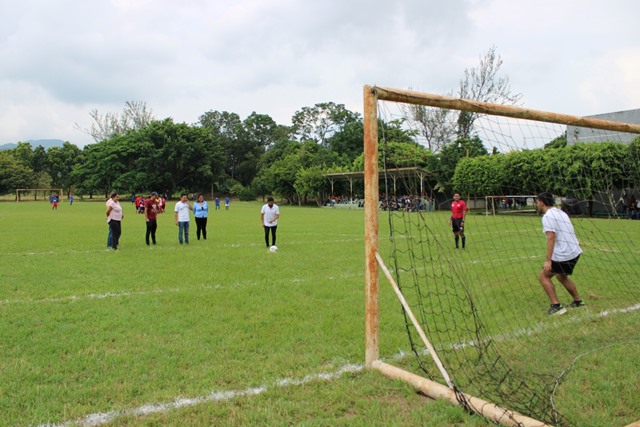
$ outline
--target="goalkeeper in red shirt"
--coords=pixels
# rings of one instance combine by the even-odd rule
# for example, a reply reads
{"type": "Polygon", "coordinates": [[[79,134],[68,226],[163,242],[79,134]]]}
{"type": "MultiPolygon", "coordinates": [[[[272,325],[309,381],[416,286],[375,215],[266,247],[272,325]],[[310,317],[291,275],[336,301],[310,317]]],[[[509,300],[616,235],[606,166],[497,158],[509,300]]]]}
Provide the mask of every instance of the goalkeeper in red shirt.
{"type": "Polygon", "coordinates": [[[460,197],[459,193],[454,194],[454,199],[451,205],[451,215],[449,224],[452,228],[455,238],[455,245],[457,250],[459,247],[459,241],[461,237],[462,243],[462,248],[465,249],[466,243],[466,239],[464,233],[464,223],[466,215],[466,204],[460,197]]]}

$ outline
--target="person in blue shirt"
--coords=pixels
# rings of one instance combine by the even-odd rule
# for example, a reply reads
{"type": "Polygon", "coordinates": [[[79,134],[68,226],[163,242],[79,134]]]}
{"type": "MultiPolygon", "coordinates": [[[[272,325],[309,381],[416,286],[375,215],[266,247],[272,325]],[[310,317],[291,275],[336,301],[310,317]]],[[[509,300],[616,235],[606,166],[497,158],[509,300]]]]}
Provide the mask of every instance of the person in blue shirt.
{"type": "Polygon", "coordinates": [[[207,232],[206,230],[208,214],[208,204],[204,199],[202,194],[199,194],[197,200],[194,204],[193,209],[196,224],[197,228],[196,234],[198,240],[200,240],[201,233],[204,240],[208,239],[207,238],[207,232]]]}
{"type": "Polygon", "coordinates": [[[225,199],[225,210],[228,210],[229,208],[231,198],[228,195],[225,199]]]}
{"type": "Polygon", "coordinates": [[[215,199],[215,209],[218,210],[220,209],[220,199],[221,198],[217,197],[215,199]]]}

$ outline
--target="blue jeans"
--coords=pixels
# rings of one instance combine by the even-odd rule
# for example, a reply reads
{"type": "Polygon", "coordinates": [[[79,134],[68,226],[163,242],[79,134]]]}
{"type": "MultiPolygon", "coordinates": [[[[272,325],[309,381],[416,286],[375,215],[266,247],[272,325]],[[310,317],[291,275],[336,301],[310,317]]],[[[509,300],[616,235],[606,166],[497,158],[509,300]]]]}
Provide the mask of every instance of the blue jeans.
{"type": "Polygon", "coordinates": [[[184,242],[188,244],[189,242],[189,228],[190,222],[188,221],[184,221],[186,222],[178,222],[179,230],[178,235],[179,243],[182,244],[183,242],[183,232],[184,234],[184,242]]]}

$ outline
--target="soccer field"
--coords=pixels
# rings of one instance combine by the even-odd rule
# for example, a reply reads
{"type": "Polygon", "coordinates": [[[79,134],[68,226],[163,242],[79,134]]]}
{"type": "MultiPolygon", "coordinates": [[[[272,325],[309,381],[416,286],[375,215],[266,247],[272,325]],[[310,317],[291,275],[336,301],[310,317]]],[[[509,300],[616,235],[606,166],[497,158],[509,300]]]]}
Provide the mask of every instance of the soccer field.
{"type": "MultiPolygon", "coordinates": [[[[277,254],[266,251],[260,219],[260,203],[233,202],[229,210],[210,211],[207,241],[195,239],[195,221],[191,220],[191,245],[179,246],[170,201],[168,213],[158,216],[158,246],[146,247],[144,216],[135,214],[133,204],[122,202],[125,214],[119,251],[106,249],[107,228],[103,202],[77,202],[72,206],[64,203],[54,212],[46,202],[0,203],[0,287],[1,345],[0,425],[233,425],[490,425],[487,421],[440,402],[428,401],[408,387],[364,369],[364,211],[281,206],[277,254]]],[[[413,359],[402,355],[409,350],[402,313],[390,289],[381,281],[381,357],[409,365],[413,359]]],[[[465,261],[482,283],[491,283],[496,270],[481,268],[495,263],[488,245],[482,250],[469,248],[465,261]]],[[[527,255],[539,267],[544,243],[535,218],[523,219],[541,241],[538,247],[513,247],[514,257],[527,255]]],[[[632,393],[640,366],[637,357],[619,369],[632,374],[624,393],[632,393]]],[[[541,311],[546,303],[534,277],[526,280],[527,295],[539,298],[541,311]]],[[[434,223],[443,224],[443,240],[449,239],[446,212],[431,213],[434,223]]],[[[491,236],[490,218],[479,217],[476,232],[491,236]]],[[[629,331],[637,328],[638,314],[628,316],[629,331]]],[[[639,342],[627,344],[623,351],[640,353],[639,342]]],[[[381,221],[381,242],[388,231],[386,222],[381,221]]],[[[637,403],[628,402],[627,409],[640,412],[637,403]]],[[[596,355],[606,361],[608,354],[596,355]]]]}

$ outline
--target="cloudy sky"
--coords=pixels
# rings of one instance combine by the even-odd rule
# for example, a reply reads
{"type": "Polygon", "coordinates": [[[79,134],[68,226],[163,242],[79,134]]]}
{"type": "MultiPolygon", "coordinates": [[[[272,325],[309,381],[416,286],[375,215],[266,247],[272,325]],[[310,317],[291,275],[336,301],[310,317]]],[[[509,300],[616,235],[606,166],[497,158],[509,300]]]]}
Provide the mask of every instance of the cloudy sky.
{"type": "Polygon", "coordinates": [[[362,86],[369,84],[443,94],[456,89],[465,69],[477,66],[481,55],[494,45],[503,61],[502,72],[509,77],[513,93],[522,93],[525,107],[576,115],[586,115],[640,108],[640,37],[637,30],[640,2],[633,0],[315,0],[19,0],[0,3],[0,144],[37,139],[64,139],[82,147],[93,140],[74,126],[90,127],[90,111],[121,113],[126,101],[144,101],[158,118],[172,117],[176,122],[196,123],[202,113],[212,110],[236,112],[243,119],[254,111],[269,115],[280,124],[290,124],[291,116],[303,107],[331,101],[362,114],[362,86]]]}

